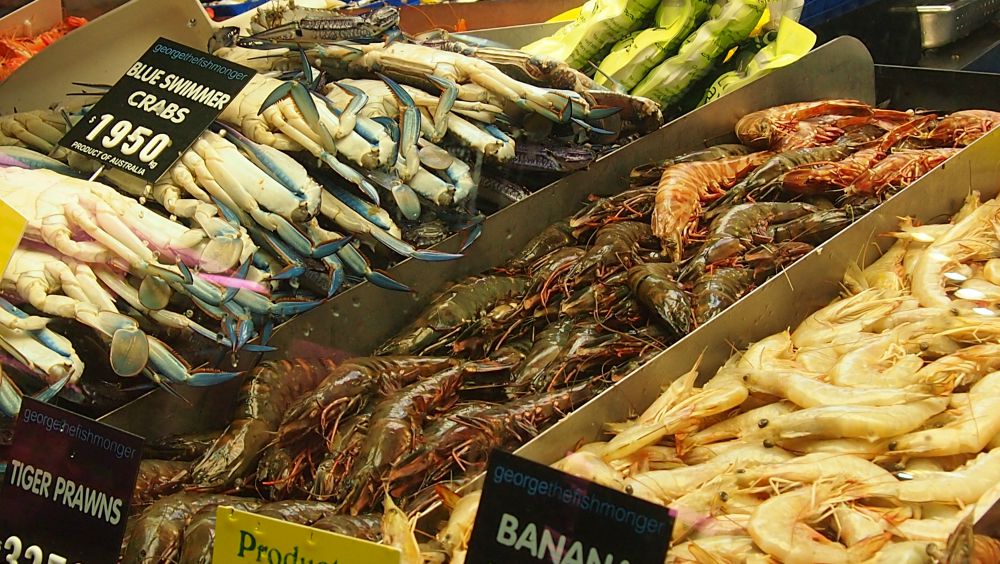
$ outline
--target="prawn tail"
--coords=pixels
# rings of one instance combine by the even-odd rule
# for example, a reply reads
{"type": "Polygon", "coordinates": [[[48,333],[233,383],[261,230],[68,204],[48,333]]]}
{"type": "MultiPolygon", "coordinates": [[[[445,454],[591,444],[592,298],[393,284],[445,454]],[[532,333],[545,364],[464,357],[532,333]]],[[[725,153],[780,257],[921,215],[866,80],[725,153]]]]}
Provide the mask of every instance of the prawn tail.
{"type": "Polygon", "coordinates": [[[460,494],[444,485],[439,484],[434,486],[435,493],[448,510],[453,510],[461,498],[460,494]]]}
{"type": "Polygon", "coordinates": [[[713,554],[700,546],[695,541],[691,541],[689,548],[689,551],[694,558],[697,564],[729,564],[734,561],[723,556],[714,554],[713,554]]]}
{"type": "Polygon", "coordinates": [[[868,537],[848,548],[848,562],[861,562],[868,561],[886,545],[892,537],[892,533],[885,532],[880,534],[876,534],[868,537]]]}

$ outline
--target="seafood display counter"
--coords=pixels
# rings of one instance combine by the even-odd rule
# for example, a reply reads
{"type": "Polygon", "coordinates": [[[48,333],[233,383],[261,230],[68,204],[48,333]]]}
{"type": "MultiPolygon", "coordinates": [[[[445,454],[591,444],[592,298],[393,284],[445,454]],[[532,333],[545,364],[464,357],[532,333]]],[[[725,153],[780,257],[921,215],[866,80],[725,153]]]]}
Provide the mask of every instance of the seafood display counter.
{"type": "MultiPolygon", "coordinates": [[[[631,203],[620,198],[621,186],[632,180],[658,175],[689,159],[700,163],[695,157],[644,167],[662,160],[665,154],[678,154],[708,145],[708,150],[693,154],[706,155],[708,167],[717,168],[728,159],[747,158],[737,150],[721,144],[731,141],[733,126],[743,116],[764,116],[789,110],[769,108],[791,93],[779,90],[766,79],[672,123],[656,133],[596,162],[590,169],[551,186],[487,220],[485,237],[477,245],[490,241],[489,229],[501,221],[509,221],[510,229],[502,234],[506,242],[495,245],[496,255],[479,259],[493,268],[485,276],[468,278],[434,296],[432,288],[419,299],[431,305],[398,334],[397,325],[407,322],[393,314],[392,328],[365,327],[360,339],[370,339],[362,355],[383,342],[378,352],[397,356],[353,359],[344,362],[340,368],[315,363],[296,365],[326,332],[317,325],[299,325],[303,323],[352,324],[349,313],[311,312],[288,324],[274,337],[290,360],[255,372],[258,383],[274,379],[268,373],[304,371],[299,381],[325,379],[303,398],[270,396],[269,408],[285,410],[283,416],[263,416],[261,426],[270,421],[278,439],[259,452],[267,439],[258,434],[253,439],[243,431],[248,423],[242,419],[235,420],[222,437],[241,437],[239,444],[227,439],[225,449],[219,441],[195,462],[193,472],[204,488],[216,489],[236,484],[261,455],[256,478],[268,487],[266,496],[276,500],[309,489],[321,499],[336,499],[342,512],[344,503],[362,519],[371,508],[376,492],[372,483],[387,483],[392,494],[405,497],[405,509],[416,511],[431,508],[433,499],[420,492],[420,487],[449,477],[453,486],[461,486],[476,475],[489,447],[521,442],[534,426],[550,422],[553,412],[562,412],[573,406],[576,410],[516,452],[520,455],[557,466],[566,471],[614,486],[626,479],[622,470],[612,468],[611,478],[600,473],[606,469],[592,459],[595,455],[620,467],[633,452],[620,444],[634,444],[642,457],[664,457],[646,460],[643,470],[664,469],[656,463],[677,467],[699,459],[682,460],[670,453],[679,447],[675,444],[657,445],[663,438],[670,439],[670,430],[657,419],[671,415],[697,425],[742,404],[737,383],[723,389],[736,395],[736,403],[711,403],[716,398],[705,395],[706,405],[698,407],[699,394],[717,388],[695,386],[698,374],[709,374],[724,364],[733,347],[740,348],[757,339],[796,324],[835,296],[846,265],[860,261],[862,267],[877,256],[884,244],[874,239],[875,234],[895,228],[896,216],[911,215],[922,221],[958,210],[971,185],[978,189],[997,168],[983,156],[996,149],[997,134],[987,134],[962,152],[914,147],[910,151],[930,150],[923,157],[940,156],[937,160],[921,158],[912,171],[905,167],[892,169],[873,194],[891,196],[893,189],[907,184],[948,157],[954,158],[859,219],[837,207],[826,208],[836,219],[828,229],[834,233],[857,219],[850,228],[819,246],[795,250],[789,258],[796,259],[803,251],[806,255],[726,310],[727,303],[711,306],[722,312],[713,319],[699,319],[699,327],[690,332],[680,326],[691,312],[672,312],[653,296],[660,292],[639,290],[644,283],[661,284],[675,274],[660,274],[649,266],[649,259],[655,266],[658,251],[641,251],[648,237],[637,223],[629,225],[630,213],[641,223],[650,220],[641,196],[653,197],[657,190],[643,192],[631,203]],[[538,317],[569,315],[581,304],[599,315],[592,332],[600,335],[604,324],[618,324],[623,312],[610,310],[608,318],[599,313],[608,306],[601,296],[577,293],[579,281],[561,281],[547,289],[548,281],[575,272],[585,284],[588,260],[600,260],[593,251],[604,246],[611,248],[615,260],[597,263],[609,271],[608,278],[595,286],[612,286],[611,278],[624,266],[627,270],[628,286],[641,302],[646,297],[673,335],[624,331],[610,343],[580,329],[589,324],[578,317],[561,330],[559,320],[553,323],[530,321],[507,325],[511,310],[516,319],[529,300],[538,317]],[[457,391],[488,394],[502,388],[512,400],[497,403],[494,395],[485,395],[494,402],[490,406],[464,402],[458,410],[427,424],[423,431],[423,442],[413,450],[388,439],[400,433],[409,433],[424,423],[428,407],[446,405],[457,391]],[[592,245],[583,237],[577,252],[547,263],[534,260],[547,255],[539,249],[559,250],[568,240],[550,225],[580,209],[578,202],[590,193],[613,196],[586,207],[569,221],[569,227],[575,226],[585,234],[597,229],[592,245]],[[356,396],[355,380],[367,371],[381,370],[385,377],[408,379],[422,371],[424,366],[434,374],[397,392],[386,393],[366,388],[362,392],[373,397],[356,396]],[[516,371],[513,382],[489,376],[507,359],[532,359],[532,363],[546,356],[538,345],[557,348],[545,363],[556,361],[559,367],[516,371]],[[622,438],[584,449],[578,456],[561,461],[563,455],[583,443],[599,440],[609,422],[624,421],[636,413],[643,413],[635,430],[622,424],[613,426],[622,438]],[[565,330],[584,352],[585,358],[573,358],[552,335],[565,330]],[[303,442],[303,429],[321,430],[329,444],[303,442]],[[534,238],[514,260],[498,265],[512,249],[540,232],[544,237],[534,238]],[[533,327],[541,333],[527,339],[527,350],[503,341],[509,337],[514,341],[533,327]],[[617,382],[589,403],[584,403],[600,380],[617,382]],[[640,336],[648,347],[618,348],[623,341],[640,336]],[[563,291],[558,310],[547,309],[546,300],[563,291]],[[935,188],[944,174],[949,186],[958,187],[952,194],[935,188]],[[477,361],[474,350],[495,346],[493,353],[477,361]],[[481,300],[491,305],[481,306],[456,304],[460,295],[471,303],[481,300]],[[595,358],[607,365],[595,371],[586,362],[595,358]],[[537,222],[537,229],[518,233],[526,222],[537,222]],[[522,268],[527,259],[535,264],[526,277],[522,268]],[[522,301],[525,287],[540,293],[522,301]],[[470,307],[475,315],[464,319],[461,307],[470,307]],[[629,254],[639,252],[638,264],[628,262],[629,254]],[[434,325],[438,319],[450,319],[454,325],[434,325]],[[637,362],[617,363],[616,354],[637,362]],[[600,242],[612,231],[616,232],[609,243],[600,242]],[[538,199],[558,205],[538,206],[538,199]],[[933,191],[938,198],[928,199],[926,191],[933,191]],[[665,350],[654,357],[647,356],[666,346],[665,350]],[[579,382],[560,389],[562,382],[579,382]],[[632,432],[641,433],[641,439],[632,439],[632,432]],[[385,456],[398,461],[386,465],[385,456]],[[519,395],[522,389],[536,395],[519,395]],[[667,394],[656,400],[665,386],[667,394]],[[688,370],[697,361],[699,370],[688,370]],[[618,240],[625,240],[624,247],[618,247],[618,240]],[[399,356],[421,353],[422,357],[399,356]],[[906,207],[919,201],[912,211],[906,207]],[[611,350],[611,358],[600,356],[611,350]],[[611,216],[603,215],[610,205],[611,216]],[[482,343],[499,337],[496,343],[482,343]],[[338,446],[327,452],[330,443],[338,446]],[[313,460],[324,457],[318,465],[313,460]],[[681,402],[682,395],[691,401],[681,402]]],[[[939,123],[935,116],[923,116],[888,110],[881,113],[860,102],[835,100],[794,105],[790,108],[815,109],[821,116],[860,112],[859,126],[867,126],[871,120],[883,120],[875,139],[886,137],[891,146],[909,137],[919,138],[921,129],[931,123],[929,141],[938,136],[932,131],[947,130],[947,118],[939,123]],[[885,134],[886,130],[897,132],[898,136],[885,134]]],[[[843,53],[845,58],[826,57],[802,60],[829,71],[830,84],[826,86],[838,96],[874,100],[874,69],[855,42],[846,39],[826,47],[830,54],[843,53]],[[837,72],[850,69],[854,78],[866,77],[870,79],[845,82],[837,72]]],[[[131,538],[129,555],[153,537],[159,512],[170,506],[170,500],[187,503],[207,521],[213,504],[244,503],[267,514],[270,504],[257,500],[206,497],[183,500],[169,497],[153,504],[136,525],[144,536],[131,538]]],[[[758,202],[732,206],[736,210],[795,209],[815,218],[823,216],[820,202],[791,201],[770,203],[768,192],[757,192],[752,181],[739,186],[758,202]]],[[[846,553],[850,558],[875,555],[882,549],[898,551],[896,544],[887,544],[892,535],[881,531],[879,538],[846,553]]],[[[786,547],[773,545],[756,538],[734,543],[741,548],[748,543],[788,561],[810,561],[786,547]]],[[[834,178],[833,186],[846,187],[854,196],[865,195],[862,179],[872,180],[873,171],[855,171],[851,178],[834,178]]],[[[939,528],[917,548],[926,549],[929,543],[944,544],[939,531],[954,527],[958,521],[933,522],[939,528]]],[[[701,545],[679,546],[691,526],[683,521],[678,524],[678,555],[690,554],[701,545]]],[[[646,491],[644,498],[667,503],[685,493],[707,495],[693,485],[668,499],[646,491]]],[[[773,416],[790,414],[793,410],[784,404],[773,406],[761,404],[755,414],[774,411],[773,416]]],[[[926,398],[926,392],[881,390],[886,397],[926,398]]],[[[872,146],[868,157],[874,164],[888,157],[887,150],[872,146]]],[[[254,388],[245,388],[239,407],[255,405],[254,388]]],[[[326,356],[339,342],[322,342],[312,356],[326,356]]],[[[431,513],[424,519],[423,530],[433,533],[439,514],[431,513]]],[[[716,242],[717,222],[712,222],[703,250],[716,242]]],[[[790,217],[771,216],[766,221],[788,229],[790,217]]],[[[965,145],[958,138],[972,133],[971,128],[941,141],[965,145]]],[[[770,80],[791,80],[794,76],[790,67],[785,74],[776,73],[770,80]]],[[[699,456],[711,458],[715,454],[710,446],[697,452],[699,456]]],[[[414,264],[411,260],[396,267],[391,273],[397,274],[414,264]]],[[[484,270],[480,269],[450,274],[457,279],[484,270]]],[[[777,383],[766,389],[763,382],[755,384],[770,394],[777,393],[777,383]]],[[[857,216],[867,211],[863,197],[857,202],[857,216]]],[[[773,530],[756,533],[760,538],[777,538],[773,530]]],[[[444,547],[457,558],[462,545],[444,547]]],[[[821,162],[815,167],[819,172],[830,169],[830,162],[821,162]]],[[[789,498],[773,497],[783,502],[803,498],[802,492],[789,498]]],[[[735,301],[745,290],[734,290],[728,298],[735,301]]],[[[944,398],[924,402],[941,408],[944,398]]],[[[890,102],[904,108],[906,101],[897,97],[890,102]]],[[[824,228],[815,243],[821,243],[829,234],[824,228]]],[[[437,248],[446,249],[460,242],[454,239],[437,248]]],[[[372,315],[383,315],[387,310],[371,308],[372,315]]],[[[748,165],[741,165],[737,176],[747,173],[748,165]]],[[[351,291],[363,296],[366,287],[362,286],[351,291]]],[[[793,237],[786,242],[801,243],[807,239],[793,237]]],[[[358,301],[351,301],[345,307],[360,308],[358,301]]],[[[789,190],[792,184],[786,174],[784,189],[789,190]]],[[[767,469],[783,476],[784,468],[767,469]]],[[[449,268],[465,268],[458,262],[449,264],[449,268]]],[[[329,308],[339,307],[343,302],[331,301],[329,308]]],[[[140,419],[133,417],[132,424],[145,425],[140,419]]],[[[829,97],[822,94],[793,99],[829,97]]],[[[414,271],[415,276],[426,277],[424,271],[414,271]]],[[[995,207],[992,203],[983,205],[984,211],[995,207]]],[[[700,251],[690,261],[697,265],[700,251]]],[[[908,531],[894,534],[907,539],[908,531]]],[[[813,150],[808,142],[799,149],[813,150]]],[[[956,114],[954,120],[962,121],[964,115],[956,114]]],[[[318,519],[326,527],[327,517],[318,519]]],[[[837,475],[828,475],[829,480],[839,479],[837,475]]],[[[122,417],[124,410],[110,417],[122,417]]],[[[984,124],[979,133],[992,126],[984,124]]],[[[439,537],[442,543],[452,536],[439,537]]],[[[925,522],[908,526],[932,525],[925,522]]],[[[354,323],[354,334],[361,333],[354,323]]],[[[771,266],[761,270],[767,275],[771,266]]],[[[634,486],[625,491],[638,492],[634,486]]],[[[895,157],[908,155],[905,150],[895,157]]],[[[838,150],[835,145],[824,150],[838,150]]],[[[771,465],[780,461],[767,459],[771,465]]],[[[861,145],[871,142],[862,138],[861,145]]],[[[953,466],[938,471],[954,470],[953,466]]],[[[705,466],[694,471],[707,471],[705,466]]],[[[733,187],[730,193],[741,192],[733,187]]]]}
{"type": "MultiPolygon", "coordinates": [[[[671,561],[766,556],[785,562],[886,560],[919,553],[934,559],[998,546],[969,532],[1000,492],[992,445],[998,430],[993,318],[1000,295],[997,186],[1000,115],[969,98],[935,100],[915,87],[929,79],[918,70],[877,68],[860,42],[842,37],[660,128],[659,110],[649,100],[590,88],[577,72],[560,65],[524,82],[501,70],[519,65],[468,44],[332,43],[259,55],[272,28],[244,38],[191,17],[177,34],[191,41],[212,39],[217,54],[261,71],[183,155],[166,180],[147,187],[55,145],[83,113],[39,110],[5,116],[4,199],[29,217],[28,239],[5,274],[6,288],[44,314],[94,329],[111,373],[126,379],[144,373],[157,389],[100,419],[147,439],[121,556],[123,562],[211,561],[217,508],[226,506],[396,546],[406,562],[463,561],[481,472],[496,447],[676,510],[671,561]],[[491,184],[530,177],[537,161],[556,166],[535,188],[479,211],[491,184]],[[51,210],[60,222],[52,229],[38,210],[51,210]],[[321,88],[317,70],[337,78],[321,88]],[[444,505],[453,512],[439,535],[444,505]],[[117,188],[86,179],[92,171],[117,188]],[[550,79],[573,87],[537,86],[550,79]],[[153,201],[169,213],[148,213],[153,201]],[[416,528],[435,539],[419,543],[416,528]]],[[[55,353],[76,344],[50,330],[48,320],[4,303],[10,327],[55,353]]],[[[22,92],[0,88],[0,108],[25,103],[25,96],[68,92],[65,77],[48,77],[22,92]]],[[[53,369],[38,396],[48,397],[72,378],[53,369]]],[[[6,384],[0,395],[6,413],[16,413],[20,391],[6,384]]],[[[990,84],[990,77],[952,74],[952,85],[990,84]]],[[[372,11],[362,23],[377,27],[384,12],[372,11]]],[[[116,125],[109,148],[126,136],[116,125]]]]}
{"type": "MultiPolygon", "coordinates": [[[[695,111],[594,163],[589,169],[575,173],[490,216],[483,225],[483,234],[461,260],[438,263],[432,268],[418,261],[406,260],[388,270],[388,274],[411,287],[412,293],[393,293],[365,284],[347,289],[313,311],[298,316],[294,323],[278,327],[272,340],[282,358],[308,358],[332,354],[342,357],[371,353],[412,319],[445,284],[502,264],[550,224],[577,212],[589,195],[606,196],[619,192],[626,184],[631,168],[676,154],[732,140],[732,124],[751,111],[798,100],[838,98],[874,99],[873,65],[864,47],[848,37],[823,45],[793,65],[777,71],[719,101],[695,111]],[[357,323],[357,315],[364,315],[364,324],[357,323]]],[[[104,421],[148,437],[208,429],[224,424],[236,387],[222,386],[209,389],[181,389],[184,401],[158,390],[104,417],[104,421]],[[185,416],[188,409],[204,414],[195,420],[185,416]]],[[[454,236],[431,248],[443,252],[456,252],[463,244],[463,236],[454,236]]]]}

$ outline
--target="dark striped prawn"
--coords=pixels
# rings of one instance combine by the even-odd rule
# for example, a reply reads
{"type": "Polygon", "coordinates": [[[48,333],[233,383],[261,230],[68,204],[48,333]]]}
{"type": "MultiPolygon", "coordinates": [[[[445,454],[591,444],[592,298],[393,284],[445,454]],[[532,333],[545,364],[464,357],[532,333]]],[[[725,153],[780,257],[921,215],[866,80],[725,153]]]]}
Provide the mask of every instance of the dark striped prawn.
{"type": "Polygon", "coordinates": [[[426,430],[423,443],[395,464],[388,476],[390,494],[399,497],[414,492],[424,485],[438,482],[462,465],[484,460],[492,449],[506,445],[513,441],[519,444],[535,434],[553,419],[566,413],[590,399],[597,391],[589,382],[556,391],[527,396],[503,404],[492,406],[474,405],[445,416],[426,430]]]}
{"type": "Polygon", "coordinates": [[[328,430],[330,423],[349,411],[360,409],[370,396],[384,395],[410,384],[419,379],[436,373],[458,362],[446,357],[384,356],[353,358],[345,361],[327,375],[325,379],[308,394],[302,395],[286,410],[278,432],[278,443],[287,443],[295,440],[310,432],[328,430]]]}
{"type": "Polygon", "coordinates": [[[326,360],[313,361],[296,360],[264,363],[253,371],[240,388],[235,415],[231,424],[192,468],[192,480],[196,487],[202,490],[220,491],[234,485],[256,467],[261,453],[273,437],[287,408],[295,399],[312,390],[336,368],[332,361],[326,360]]]}
{"type": "Polygon", "coordinates": [[[376,354],[389,355],[427,354],[430,350],[445,347],[470,323],[478,319],[498,303],[525,294],[530,279],[520,276],[486,275],[472,277],[452,285],[433,300],[416,319],[393,338],[379,348],[376,354]]]}
{"type": "Polygon", "coordinates": [[[455,395],[469,369],[467,366],[453,366],[387,396],[374,407],[366,436],[350,472],[341,482],[341,495],[336,496],[343,501],[344,508],[352,514],[357,514],[372,506],[379,498],[383,480],[395,462],[415,447],[420,436],[423,421],[432,410],[443,408],[455,401],[455,395]]]}

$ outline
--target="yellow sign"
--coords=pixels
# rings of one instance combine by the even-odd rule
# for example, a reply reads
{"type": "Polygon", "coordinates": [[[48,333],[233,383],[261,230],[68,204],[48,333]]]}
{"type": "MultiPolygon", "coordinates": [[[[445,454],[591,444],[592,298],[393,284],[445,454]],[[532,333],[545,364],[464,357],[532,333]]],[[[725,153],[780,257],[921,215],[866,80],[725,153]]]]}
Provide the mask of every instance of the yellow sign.
{"type": "Polygon", "coordinates": [[[4,272],[14,252],[18,247],[26,228],[27,220],[11,207],[0,199],[0,275],[4,272]]]}
{"type": "Polygon", "coordinates": [[[217,509],[217,517],[213,558],[214,564],[242,564],[248,562],[278,564],[400,564],[400,554],[397,549],[350,537],[233,509],[223,506],[217,509]]]}
{"type": "Polygon", "coordinates": [[[581,7],[577,7],[557,15],[549,19],[546,23],[571,22],[578,18],[581,12],[581,7]]]}

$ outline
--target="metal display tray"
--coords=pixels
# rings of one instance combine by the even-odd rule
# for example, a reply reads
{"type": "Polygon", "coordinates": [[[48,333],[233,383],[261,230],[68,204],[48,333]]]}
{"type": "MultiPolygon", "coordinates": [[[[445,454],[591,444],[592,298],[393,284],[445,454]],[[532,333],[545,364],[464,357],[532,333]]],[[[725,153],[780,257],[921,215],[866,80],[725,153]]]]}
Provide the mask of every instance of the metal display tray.
{"type": "MultiPolygon", "coordinates": [[[[780,69],[712,103],[690,113],[596,161],[589,169],[567,176],[486,219],[482,236],[461,260],[437,263],[407,260],[390,269],[389,274],[414,289],[412,294],[386,291],[366,282],[340,293],[321,306],[277,328],[271,343],[280,351],[271,357],[341,357],[368,354],[412,319],[434,295],[448,283],[503,263],[545,227],[576,212],[590,194],[610,195],[626,187],[629,171],[636,166],[696,148],[734,140],[733,126],[740,117],[752,111],[791,102],[829,98],[852,98],[875,102],[874,66],[866,48],[854,38],[839,38],[815,50],[792,65],[780,69]]],[[[177,388],[184,401],[158,389],[103,417],[105,422],[150,438],[173,433],[219,428],[228,422],[238,382],[210,388],[177,388]]],[[[439,250],[457,251],[463,237],[454,236],[434,247],[439,250]]]]}
{"type": "Polygon", "coordinates": [[[630,374],[620,382],[569,415],[516,452],[520,455],[545,464],[556,461],[576,444],[594,440],[601,435],[603,423],[621,421],[649,406],[662,390],[680,375],[690,370],[695,360],[702,354],[699,382],[705,382],[738,349],[767,336],[795,326],[839,295],[844,274],[852,263],[864,268],[879,257],[893,240],[878,235],[898,230],[899,218],[908,216],[925,223],[945,220],[959,209],[965,197],[977,190],[985,200],[1000,194],[1000,130],[996,130],[977,141],[946,162],[891,198],[746,296],[737,303],[630,374]]]}
{"type": "Polygon", "coordinates": [[[920,26],[922,47],[926,49],[942,47],[965,37],[983,25],[987,24],[992,16],[1000,9],[1000,0],[954,0],[949,2],[936,0],[919,0],[910,5],[894,7],[892,11],[917,14],[920,26]]]}
{"type": "Polygon", "coordinates": [[[57,103],[81,105],[85,99],[70,100],[66,94],[82,90],[73,83],[109,84],[115,81],[160,37],[204,50],[213,33],[222,26],[247,27],[256,9],[221,23],[211,21],[197,0],[132,0],[104,14],[62,38],[31,58],[0,85],[0,113],[38,109],[57,103]]]}

